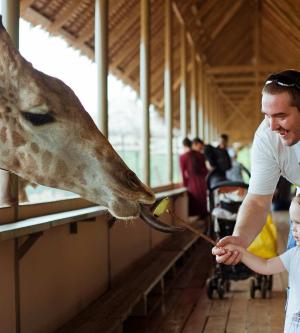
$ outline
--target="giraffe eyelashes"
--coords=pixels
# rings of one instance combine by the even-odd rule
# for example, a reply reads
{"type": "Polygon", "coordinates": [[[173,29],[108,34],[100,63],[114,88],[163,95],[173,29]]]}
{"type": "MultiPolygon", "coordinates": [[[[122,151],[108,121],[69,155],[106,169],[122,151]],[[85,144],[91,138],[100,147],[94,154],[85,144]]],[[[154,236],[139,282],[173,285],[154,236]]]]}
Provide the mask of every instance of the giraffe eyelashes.
{"type": "Polygon", "coordinates": [[[22,111],[21,114],[24,118],[25,119],[35,126],[39,126],[54,122],[55,122],[55,118],[54,117],[50,112],[45,114],[41,114],[28,112],[22,111]]]}

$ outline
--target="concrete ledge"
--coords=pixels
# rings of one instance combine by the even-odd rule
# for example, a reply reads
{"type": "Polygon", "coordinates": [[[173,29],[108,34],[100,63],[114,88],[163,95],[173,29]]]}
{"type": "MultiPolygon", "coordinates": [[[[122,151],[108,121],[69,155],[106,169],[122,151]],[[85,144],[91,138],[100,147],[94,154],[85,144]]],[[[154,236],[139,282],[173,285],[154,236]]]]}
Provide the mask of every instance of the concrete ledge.
{"type": "MultiPolygon", "coordinates": [[[[103,215],[107,213],[107,209],[103,207],[98,206],[91,207],[75,210],[30,218],[23,220],[17,222],[0,225],[0,242],[3,241],[31,234],[44,231],[54,227],[72,223],[78,222],[89,219],[95,218],[98,216],[103,215]]],[[[180,188],[178,189],[162,192],[156,194],[156,199],[159,200],[165,197],[175,197],[182,194],[186,192],[186,188],[180,188]]]]}

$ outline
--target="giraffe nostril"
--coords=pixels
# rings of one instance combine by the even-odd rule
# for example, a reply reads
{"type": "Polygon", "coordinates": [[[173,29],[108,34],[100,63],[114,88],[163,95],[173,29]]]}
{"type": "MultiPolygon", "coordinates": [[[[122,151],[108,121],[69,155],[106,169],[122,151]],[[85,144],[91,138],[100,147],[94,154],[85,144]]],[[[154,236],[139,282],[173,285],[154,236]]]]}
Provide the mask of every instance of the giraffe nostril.
{"type": "Polygon", "coordinates": [[[138,179],[134,172],[130,171],[129,170],[126,174],[126,178],[129,185],[131,187],[134,189],[140,189],[141,187],[140,181],[138,179]]]}

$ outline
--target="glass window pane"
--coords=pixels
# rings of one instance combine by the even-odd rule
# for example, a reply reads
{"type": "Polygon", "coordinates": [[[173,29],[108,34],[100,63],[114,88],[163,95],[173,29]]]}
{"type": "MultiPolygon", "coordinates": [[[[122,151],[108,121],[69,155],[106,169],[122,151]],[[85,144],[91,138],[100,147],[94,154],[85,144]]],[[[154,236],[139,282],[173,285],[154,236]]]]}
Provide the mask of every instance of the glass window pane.
{"type": "Polygon", "coordinates": [[[150,173],[151,177],[150,181],[151,187],[156,187],[168,184],[167,166],[166,143],[166,129],[165,122],[161,115],[157,112],[152,105],[150,108],[150,131],[151,135],[150,154],[150,173]]]}

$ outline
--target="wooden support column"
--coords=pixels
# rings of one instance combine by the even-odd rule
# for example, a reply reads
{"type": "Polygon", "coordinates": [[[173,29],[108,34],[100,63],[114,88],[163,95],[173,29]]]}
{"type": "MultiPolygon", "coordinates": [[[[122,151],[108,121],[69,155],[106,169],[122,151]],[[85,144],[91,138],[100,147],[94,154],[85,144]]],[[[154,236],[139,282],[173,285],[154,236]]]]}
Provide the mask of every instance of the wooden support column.
{"type": "Polygon", "coordinates": [[[262,118],[261,109],[261,94],[259,80],[260,82],[260,74],[259,67],[261,54],[260,56],[260,47],[261,19],[261,0],[255,0],[255,11],[254,20],[255,18],[254,27],[254,41],[253,52],[254,56],[253,59],[253,63],[255,67],[255,98],[256,104],[255,102],[256,107],[254,121],[255,121],[253,130],[257,127],[260,122],[262,118]]]}
{"type": "Polygon", "coordinates": [[[198,137],[198,112],[197,107],[198,109],[197,102],[197,70],[195,45],[192,41],[191,47],[191,62],[192,66],[191,75],[191,99],[190,104],[191,130],[192,138],[198,137]]]}
{"type": "Polygon", "coordinates": [[[207,122],[208,132],[208,136],[209,142],[212,142],[212,88],[210,82],[208,82],[208,115],[207,122]]]}
{"type": "Polygon", "coordinates": [[[216,121],[217,109],[216,91],[214,91],[214,97],[212,101],[213,103],[213,107],[212,111],[213,109],[212,118],[212,134],[213,140],[215,140],[217,135],[216,125],[216,121]]]}
{"type": "Polygon", "coordinates": [[[14,44],[17,49],[19,48],[19,23],[20,9],[20,5],[18,0],[3,0],[1,1],[2,9],[2,13],[3,25],[4,25],[12,40],[14,44]]]}
{"type": "Polygon", "coordinates": [[[97,100],[97,108],[99,116],[98,125],[100,130],[105,137],[108,137],[108,99],[107,92],[108,70],[108,0],[95,0],[95,59],[97,70],[97,83],[98,87],[97,100]]]}
{"type": "Polygon", "coordinates": [[[181,72],[180,95],[180,120],[181,134],[183,138],[187,137],[188,132],[187,125],[187,70],[186,72],[187,66],[186,41],[186,29],[184,23],[181,24],[180,39],[181,37],[180,44],[180,51],[181,69],[180,67],[181,72]]]}
{"type": "Polygon", "coordinates": [[[209,86],[207,77],[204,77],[204,138],[207,143],[210,143],[209,128],[209,98],[210,100],[209,91],[209,86]]]}
{"type": "MultiPolygon", "coordinates": [[[[2,17],[3,23],[14,44],[17,49],[19,48],[19,25],[20,7],[19,0],[1,0],[2,12],[2,17]]],[[[2,183],[5,187],[1,188],[2,196],[12,203],[14,213],[13,215],[14,221],[17,221],[19,216],[18,207],[18,176],[3,170],[1,170],[0,173],[2,179],[2,183]]]]}
{"type": "Polygon", "coordinates": [[[200,59],[198,59],[198,64],[197,68],[198,80],[197,79],[198,85],[198,131],[200,138],[204,139],[204,86],[203,69],[203,65],[200,59]]]}
{"type": "MultiPolygon", "coordinates": [[[[19,0],[1,0],[2,10],[2,14],[3,24],[17,49],[19,48],[19,25],[20,7],[19,0]]],[[[14,276],[15,298],[15,333],[21,333],[21,317],[20,294],[20,269],[18,257],[19,241],[18,237],[14,241],[14,276]]],[[[13,201],[14,221],[17,221],[19,217],[18,202],[18,176],[7,172],[1,172],[1,177],[6,178],[6,184],[7,188],[0,190],[5,191],[9,194],[12,203],[13,201]]]]}
{"type": "Polygon", "coordinates": [[[140,51],[140,93],[142,104],[142,119],[143,124],[142,129],[142,178],[145,184],[150,185],[150,127],[149,116],[150,94],[150,0],[141,0],[141,28],[140,51]]]}
{"type": "Polygon", "coordinates": [[[167,159],[167,175],[168,183],[173,183],[173,160],[172,137],[172,121],[173,115],[172,111],[173,107],[172,100],[172,11],[171,4],[172,0],[165,0],[165,35],[165,39],[164,43],[165,47],[165,52],[164,75],[164,109],[166,128],[166,137],[167,159]]]}

